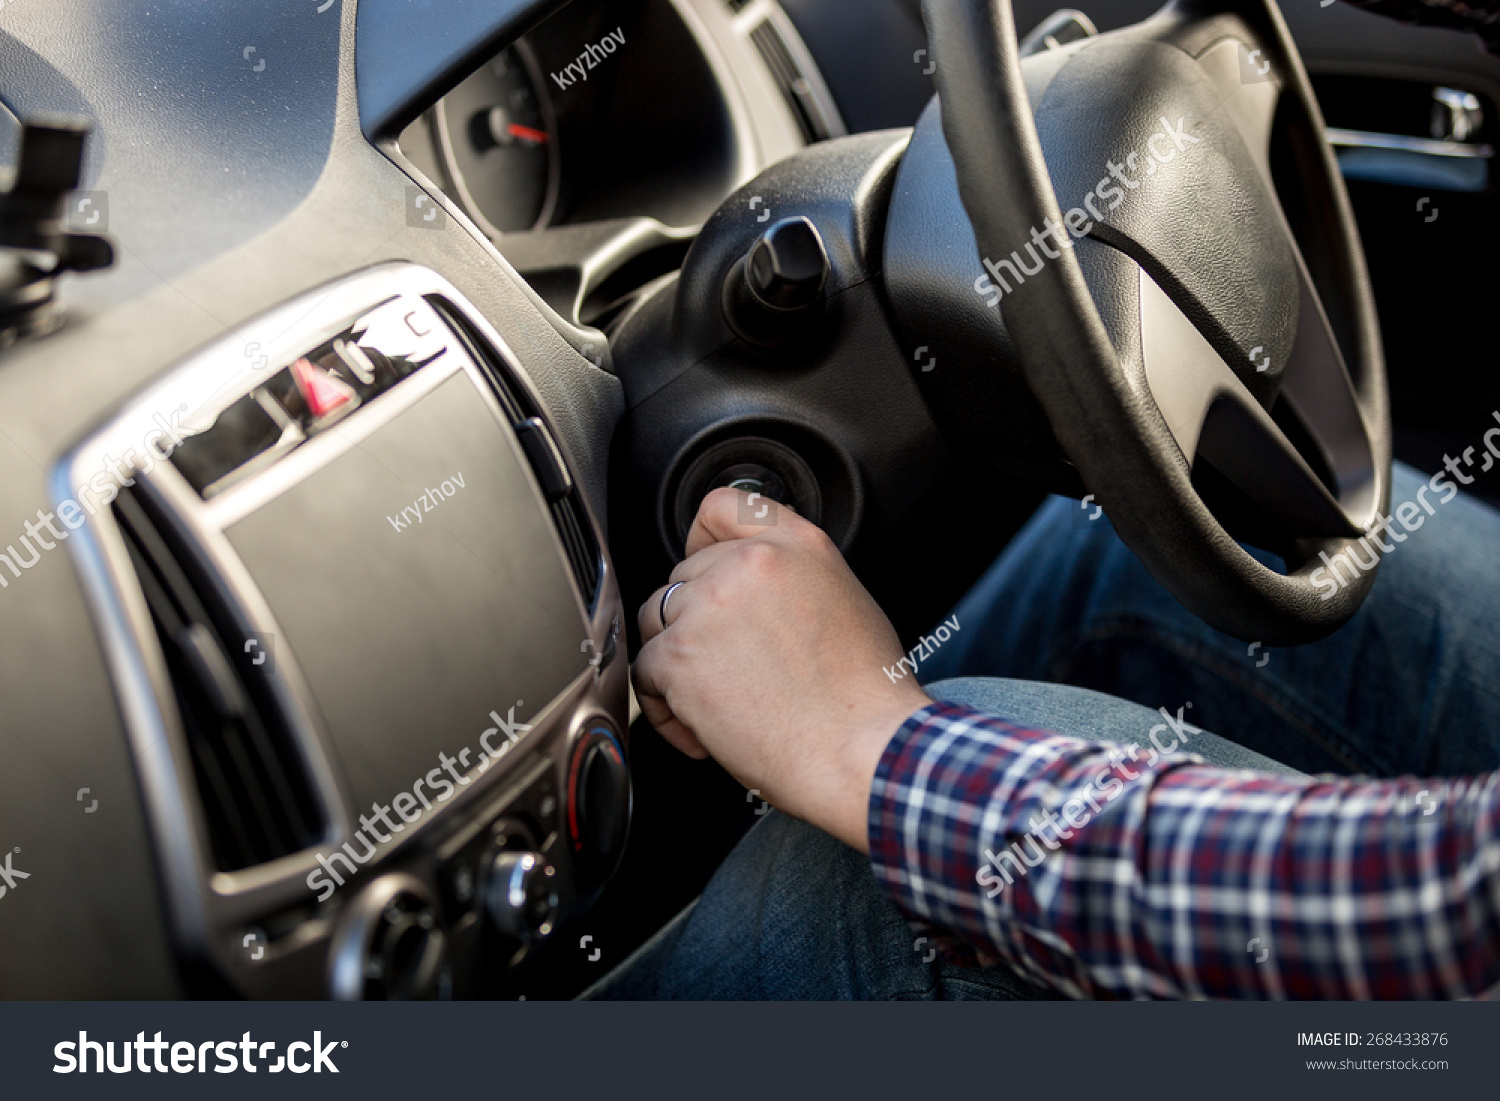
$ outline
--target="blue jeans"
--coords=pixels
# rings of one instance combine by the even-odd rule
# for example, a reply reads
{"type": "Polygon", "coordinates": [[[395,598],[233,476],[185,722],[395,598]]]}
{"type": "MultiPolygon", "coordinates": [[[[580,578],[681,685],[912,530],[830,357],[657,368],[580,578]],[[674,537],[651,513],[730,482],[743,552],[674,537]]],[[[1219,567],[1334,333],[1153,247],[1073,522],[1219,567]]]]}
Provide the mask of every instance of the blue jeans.
{"type": "MultiPolygon", "coordinates": [[[[1143,742],[1163,706],[1218,736],[1194,736],[1194,750],[1216,764],[1281,772],[1442,776],[1477,774],[1500,768],[1500,514],[1460,494],[1387,555],[1368,602],[1344,628],[1314,645],[1269,651],[1217,633],[1183,609],[1117,539],[1105,518],[1087,523],[1073,500],[1047,501],[956,610],[960,628],[920,669],[930,695],[984,709],[1021,723],[1085,738],[1143,742]]],[[[813,827],[773,812],[743,839],[697,901],[589,993],[594,997],[714,999],[945,999],[1046,997],[1005,968],[962,969],[935,960],[877,886],[866,858],[813,827]]],[[[1423,476],[1398,464],[1394,471],[1392,506],[1414,498],[1423,476]]]]}

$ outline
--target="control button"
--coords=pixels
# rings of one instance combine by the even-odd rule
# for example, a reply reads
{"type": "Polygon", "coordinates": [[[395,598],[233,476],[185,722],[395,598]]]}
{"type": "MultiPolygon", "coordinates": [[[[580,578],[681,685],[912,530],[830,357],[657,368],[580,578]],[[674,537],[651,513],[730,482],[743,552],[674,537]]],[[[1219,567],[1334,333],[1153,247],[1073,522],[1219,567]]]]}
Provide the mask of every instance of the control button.
{"type": "Polygon", "coordinates": [[[374,386],[376,382],[376,367],[367,352],[356,343],[342,340],[335,340],[333,346],[335,352],[345,367],[352,372],[361,384],[367,387],[374,386]]]}
{"type": "Polygon", "coordinates": [[[570,845],[578,866],[593,878],[601,878],[613,869],[623,851],[629,824],[631,805],[630,775],[621,748],[612,730],[601,724],[590,728],[574,749],[570,765],[567,807],[567,823],[570,845]]]}
{"type": "MultiPolygon", "coordinates": [[[[68,231],[107,228],[107,196],[102,192],[68,194],[80,185],[89,124],[60,122],[54,125],[20,124],[19,140],[8,131],[6,145],[17,150],[14,173],[7,172],[7,190],[0,193],[0,280],[0,347],[9,347],[15,340],[50,334],[62,323],[55,305],[55,282],[65,271],[89,271],[112,266],[115,253],[107,238],[68,231]],[[34,257],[37,253],[50,254],[55,261],[49,265],[34,257]]],[[[14,117],[6,113],[12,127],[17,126],[14,117]]]]}
{"type": "Polygon", "coordinates": [[[748,254],[734,265],[726,279],[723,291],[723,310],[732,329],[744,340],[771,348],[793,343],[810,335],[823,316],[831,264],[819,233],[810,219],[798,216],[775,223],[755,242],[748,254]]]}
{"type": "Polygon", "coordinates": [[[355,391],[337,378],[316,366],[305,357],[293,362],[291,370],[298,389],[313,417],[320,419],[338,410],[355,397],[355,391]]]}
{"type": "Polygon", "coordinates": [[[464,907],[474,899],[474,873],[467,865],[458,867],[453,876],[453,890],[456,900],[464,907]]]}
{"type": "Polygon", "coordinates": [[[486,904],[489,915],[500,932],[525,944],[545,937],[552,932],[559,905],[555,868],[536,852],[502,852],[495,857],[489,870],[486,891],[486,904]]]}
{"type": "Polygon", "coordinates": [[[754,246],[748,256],[746,274],[751,291],[766,305],[782,310],[798,310],[814,304],[822,293],[829,274],[829,261],[820,237],[812,222],[804,216],[781,221],[770,227],[754,246]]]}
{"type": "Polygon", "coordinates": [[[503,818],[493,822],[490,828],[491,840],[494,850],[517,851],[526,851],[535,847],[531,831],[518,821],[510,818],[503,818]]]}
{"type": "Polygon", "coordinates": [[[537,849],[531,830],[515,818],[502,817],[466,836],[462,843],[439,852],[442,868],[439,880],[443,910],[454,923],[478,908],[483,909],[484,878],[496,854],[502,852],[525,852],[537,849]]]}
{"type": "Polygon", "coordinates": [[[418,311],[414,310],[406,314],[405,319],[406,324],[413,334],[420,338],[428,337],[433,330],[418,311]]]}
{"type": "Polygon", "coordinates": [[[515,430],[528,460],[536,475],[544,496],[549,503],[553,503],[567,496],[574,486],[563,459],[561,452],[543,421],[534,416],[517,424],[515,430]]]}
{"type": "Polygon", "coordinates": [[[439,977],[445,955],[445,939],[430,908],[408,899],[392,900],[383,912],[376,928],[366,973],[367,985],[373,980],[379,988],[377,996],[402,1000],[428,1000],[436,997],[439,977]]]}
{"type": "Polygon", "coordinates": [[[397,875],[382,877],[358,895],[341,920],[330,954],[332,996],[341,1000],[434,999],[446,989],[445,975],[448,968],[448,943],[426,888],[411,876],[397,875]]]}
{"type": "Polygon", "coordinates": [[[352,338],[363,349],[409,365],[409,369],[402,372],[402,378],[416,368],[431,362],[447,350],[447,337],[451,335],[435,311],[424,301],[410,297],[402,297],[374,310],[360,319],[351,329],[352,338]]]}

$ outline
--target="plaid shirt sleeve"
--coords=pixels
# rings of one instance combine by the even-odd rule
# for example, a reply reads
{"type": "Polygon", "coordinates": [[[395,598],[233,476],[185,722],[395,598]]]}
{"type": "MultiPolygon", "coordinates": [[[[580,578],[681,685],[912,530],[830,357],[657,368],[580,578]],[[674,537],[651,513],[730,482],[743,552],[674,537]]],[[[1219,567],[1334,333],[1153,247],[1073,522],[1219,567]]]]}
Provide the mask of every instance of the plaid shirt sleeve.
{"type": "Polygon", "coordinates": [[[1090,742],[1023,728],[969,708],[934,703],[910,717],[887,747],[875,775],[869,810],[869,847],[876,877],[915,927],[935,929],[949,958],[981,964],[1003,961],[1036,984],[1079,998],[1432,998],[1482,996],[1500,980],[1500,773],[1449,781],[1294,778],[1210,767],[1190,752],[1195,726],[1170,719],[1152,730],[1155,749],[1090,742]]]}

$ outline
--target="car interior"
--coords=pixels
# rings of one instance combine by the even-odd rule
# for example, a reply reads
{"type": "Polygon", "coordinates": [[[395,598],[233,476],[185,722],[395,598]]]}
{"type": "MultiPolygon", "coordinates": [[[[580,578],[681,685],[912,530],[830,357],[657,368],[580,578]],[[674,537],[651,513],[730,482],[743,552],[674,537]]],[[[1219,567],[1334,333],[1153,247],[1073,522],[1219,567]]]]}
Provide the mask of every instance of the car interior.
{"type": "MultiPolygon", "coordinates": [[[[1375,575],[1322,595],[1312,573],[1389,506],[1392,458],[1434,473],[1488,429],[1500,395],[1483,314],[1500,296],[1495,155],[1500,58],[1464,31],[1412,26],[1333,0],[1077,0],[1078,10],[1013,0],[1015,38],[996,50],[963,21],[988,4],[920,0],[324,0],[284,4],[0,3],[0,622],[0,847],[13,871],[0,894],[0,995],[9,998],[569,999],[579,996],[688,906],[768,804],[710,760],[687,759],[645,723],[629,686],[638,609],[679,563],[700,501],[727,485],[788,505],[826,530],[910,646],[942,619],[1050,493],[1098,503],[1133,551],[1183,604],[1220,631],[1271,647],[1323,638],[1356,612],[1375,575]],[[1027,282],[1032,310],[1009,310],[1004,298],[1027,282]]],[[[1500,471],[1475,469],[1469,492],[1500,503],[1500,471]]]]}

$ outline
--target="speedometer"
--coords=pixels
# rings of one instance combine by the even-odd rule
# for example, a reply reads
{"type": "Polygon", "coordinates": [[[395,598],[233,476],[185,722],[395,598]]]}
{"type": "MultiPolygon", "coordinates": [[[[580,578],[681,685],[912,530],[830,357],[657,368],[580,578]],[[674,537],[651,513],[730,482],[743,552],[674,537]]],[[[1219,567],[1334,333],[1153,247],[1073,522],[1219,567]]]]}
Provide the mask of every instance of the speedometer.
{"type": "Polygon", "coordinates": [[[436,107],[437,136],[445,168],[457,196],[484,229],[505,233],[543,228],[550,222],[557,201],[560,163],[554,112],[534,56],[522,40],[499,54],[446,96],[436,107]]]}

